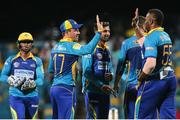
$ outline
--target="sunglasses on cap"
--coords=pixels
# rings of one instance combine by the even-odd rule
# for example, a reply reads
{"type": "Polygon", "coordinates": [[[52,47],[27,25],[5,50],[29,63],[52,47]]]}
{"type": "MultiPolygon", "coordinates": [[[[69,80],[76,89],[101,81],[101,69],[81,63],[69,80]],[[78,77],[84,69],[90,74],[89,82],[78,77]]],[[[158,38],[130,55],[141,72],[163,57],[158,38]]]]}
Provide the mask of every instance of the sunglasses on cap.
{"type": "Polygon", "coordinates": [[[19,43],[29,43],[27,44],[32,43],[34,42],[31,40],[22,40],[24,41],[19,41],[19,43]]]}

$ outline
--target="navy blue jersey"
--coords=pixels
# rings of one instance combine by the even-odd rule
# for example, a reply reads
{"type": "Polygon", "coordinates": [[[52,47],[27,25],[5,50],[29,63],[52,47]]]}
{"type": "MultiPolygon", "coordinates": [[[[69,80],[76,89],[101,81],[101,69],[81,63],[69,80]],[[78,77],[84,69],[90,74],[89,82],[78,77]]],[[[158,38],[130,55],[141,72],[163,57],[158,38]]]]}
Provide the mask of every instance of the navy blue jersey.
{"type": "Polygon", "coordinates": [[[98,46],[97,46],[93,54],[91,54],[83,56],[82,61],[83,72],[83,76],[82,80],[83,88],[86,89],[87,87],[88,91],[89,91],[97,93],[103,93],[99,89],[103,84],[109,84],[109,82],[105,80],[105,76],[104,78],[106,72],[114,74],[113,73],[113,71],[111,58],[109,50],[106,48],[104,49],[98,46]],[[95,86],[93,85],[94,83],[95,85],[95,86]],[[100,87],[99,88],[95,88],[98,87],[100,87]]]}
{"type": "MultiPolygon", "coordinates": [[[[8,77],[11,75],[13,75],[19,77],[27,77],[25,78],[35,80],[37,86],[41,85],[43,84],[44,74],[43,66],[42,61],[39,57],[35,57],[31,52],[27,59],[23,59],[20,55],[20,51],[17,55],[10,56],[6,61],[1,73],[1,81],[7,82],[8,77]]],[[[18,88],[10,86],[9,90],[9,94],[15,96],[24,97],[24,96],[28,97],[37,96],[38,94],[37,89],[26,95],[22,94],[24,93],[18,89],[18,88]]]]}

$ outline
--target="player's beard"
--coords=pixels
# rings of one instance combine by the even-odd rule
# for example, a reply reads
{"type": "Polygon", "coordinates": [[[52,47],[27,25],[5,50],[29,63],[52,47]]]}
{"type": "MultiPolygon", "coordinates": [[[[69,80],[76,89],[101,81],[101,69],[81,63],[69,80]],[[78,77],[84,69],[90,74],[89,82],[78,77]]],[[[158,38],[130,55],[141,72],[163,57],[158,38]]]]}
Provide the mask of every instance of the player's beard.
{"type": "Polygon", "coordinates": [[[79,36],[78,34],[75,38],[75,41],[78,41],[79,40],[79,36]]]}
{"type": "Polygon", "coordinates": [[[110,36],[106,35],[103,37],[103,39],[105,42],[109,41],[109,37],[110,36]]]}

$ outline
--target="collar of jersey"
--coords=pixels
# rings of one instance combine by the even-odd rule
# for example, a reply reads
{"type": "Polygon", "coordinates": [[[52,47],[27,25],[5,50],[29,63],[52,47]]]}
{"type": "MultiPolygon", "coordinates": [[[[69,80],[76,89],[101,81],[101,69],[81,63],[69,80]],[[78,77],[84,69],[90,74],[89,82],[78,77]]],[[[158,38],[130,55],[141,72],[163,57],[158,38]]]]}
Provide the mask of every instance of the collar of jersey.
{"type": "Polygon", "coordinates": [[[59,41],[61,42],[73,42],[75,40],[71,38],[64,38],[59,41]]]}
{"type": "Polygon", "coordinates": [[[148,34],[150,34],[154,31],[156,30],[160,31],[164,31],[164,28],[160,27],[156,27],[158,28],[155,28],[149,31],[148,34]]]}
{"type": "Polygon", "coordinates": [[[97,48],[99,48],[103,49],[103,50],[108,48],[108,47],[105,43],[104,48],[100,47],[102,46],[97,45],[97,48]]]}
{"type": "Polygon", "coordinates": [[[25,59],[22,57],[21,56],[20,51],[15,57],[14,59],[18,58],[19,57],[20,57],[25,61],[30,58],[32,58],[33,60],[34,56],[31,52],[30,52],[29,56],[25,59]]]}

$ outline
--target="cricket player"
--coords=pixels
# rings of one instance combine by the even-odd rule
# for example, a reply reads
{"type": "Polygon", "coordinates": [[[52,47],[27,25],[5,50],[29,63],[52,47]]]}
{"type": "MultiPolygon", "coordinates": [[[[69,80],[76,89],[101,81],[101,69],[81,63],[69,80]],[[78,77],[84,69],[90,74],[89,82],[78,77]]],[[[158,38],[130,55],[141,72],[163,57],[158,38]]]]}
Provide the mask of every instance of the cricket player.
{"type": "Polygon", "coordinates": [[[166,33],[162,27],[164,18],[163,12],[161,10],[157,9],[149,9],[147,14],[146,15],[146,19],[144,27],[145,29],[148,33],[144,41],[144,53],[143,51],[144,58],[143,63],[144,65],[141,73],[138,79],[139,84],[138,95],[137,102],[136,100],[135,118],[144,119],[158,119],[156,118],[165,119],[175,119],[176,117],[176,113],[175,96],[176,92],[177,82],[176,78],[174,74],[174,70],[172,68],[172,43],[171,39],[168,34],[169,33],[166,33]],[[157,116],[157,110],[159,116],[157,116]]]}
{"type": "Polygon", "coordinates": [[[42,61],[39,57],[34,56],[31,52],[31,50],[33,46],[33,38],[31,34],[27,32],[24,32],[19,35],[17,42],[17,46],[19,50],[19,53],[15,55],[8,57],[4,64],[1,74],[0,80],[9,84],[10,85],[9,90],[9,100],[10,108],[13,120],[14,119],[33,119],[37,118],[38,108],[39,99],[38,94],[37,87],[43,84],[44,74],[43,66],[42,61]]]}
{"type": "Polygon", "coordinates": [[[117,91],[118,91],[119,87],[119,82],[125,70],[125,67],[128,71],[127,76],[127,82],[124,99],[124,108],[125,118],[128,119],[133,119],[134,117],[134,113],[135,105],[137,94],[137,89],[136,89],[138,81],[137,80],[142,67],[142,47],[144,40],[143,31],[144,33],[143,26],[143,25],[145,21],[145,17],[137,15],[138,9],[136,10],[136,14],[132,21],[132,27],[133,27],[135,31],[135,35],[125,40],[122,44],[119,56],[119,59],[116,74],[114,85],[114,90],[117,91]],[[127,69],[126,67],[127,65],[127,69]]]}
{"type": "Polygon", "coordinates": [[[74,83],[76,73],[76,69],[75,69],[78,58],[78,57],[83,55],[92,53],[93,52],[95,47],[100,39],[103,28],[99,21],[99,17],[97,15],[96,19],[97,21],[98,31],[90,42],[86,45],[80,45],[78,42],[80,33],[79,28],[83,25],[78,23],[72,19],[65,20],[61,25],[60,27],[63,37],[55,46],[52,50],[51,53],[49,67],[49,71],[51,78],[50,80],[52,81],[52,86],[50,90],[50,95],[53,112],[53,114],[52,118],[55,119],[69,119],[74,118],[74,106],[75,100],[74,96],[75,96],[74,92],[75,82],[74,83]]]}
{"type": "MultiPolygon", "coordinates": [[[[113,71],[111,57],[110,52],[108,48],[105,43],[109,40],[110,34],[110,29],[109,22],[102,22],[103,27],[104,29],[102,32],[101,39],[98,44],[96,48],[92,54],[90,54],[83,56],[82,60],[83,78],[82,76],[83,91],[85,94],[86,113],[87,112],[86,118],[89,119],[108,119],[109,108],[110,104],[110,95],[113,90],[110,86],[109,83],[113,78],[113,71]]],[[[95,27],[95,32],[97,32],[97,27],[95,27]]]]}

